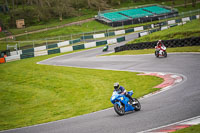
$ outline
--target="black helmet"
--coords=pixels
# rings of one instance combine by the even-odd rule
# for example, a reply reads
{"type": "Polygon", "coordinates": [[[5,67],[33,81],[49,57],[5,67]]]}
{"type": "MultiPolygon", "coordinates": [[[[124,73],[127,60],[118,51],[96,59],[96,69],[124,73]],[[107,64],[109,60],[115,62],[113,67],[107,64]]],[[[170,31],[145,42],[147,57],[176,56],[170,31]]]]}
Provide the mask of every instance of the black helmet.
{"type": "Polygon", "coordinates": [[[114,88],[115,90],[119,89],[119,83],[117,82],[118,83],[114,83],[114,88]]]}

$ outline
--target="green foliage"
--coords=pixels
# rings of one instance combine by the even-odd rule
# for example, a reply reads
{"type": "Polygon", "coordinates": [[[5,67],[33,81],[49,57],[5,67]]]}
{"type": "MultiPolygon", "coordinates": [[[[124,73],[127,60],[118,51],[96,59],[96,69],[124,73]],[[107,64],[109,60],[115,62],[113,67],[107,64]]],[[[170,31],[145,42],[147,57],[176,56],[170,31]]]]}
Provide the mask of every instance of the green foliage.
{"type": "Polygon", "coordinates": [[[194,7],[191,5],[187,5],[186,7],[184,6],[176,7],[176,10],[177,8],[179,12],[185,12],[195,10],[200,9],[200,3],[197,3],[195,7],[194,7]]]}
{"type": "Polygon", "coordinates": [[[58,66],[40,65],[36,64],[38,61],[62,54],[57,54],[55,55],[51,55],[21,60],[0,65],[0,72],[2,76],[0,78],[0,106],[1,110],[0,115],[0,130],[15,128],[52,121],[63,119],[88,113],[112,107],[110,99],[113,89],[113,83],[117,81],[121,83],[127,90],[134,90],[136,98],[154,91],[152,88],[162,82],[163,80],[159,78],[150,76],[140,76],[133,72],[113,71],[75,68],[58,66]]]}

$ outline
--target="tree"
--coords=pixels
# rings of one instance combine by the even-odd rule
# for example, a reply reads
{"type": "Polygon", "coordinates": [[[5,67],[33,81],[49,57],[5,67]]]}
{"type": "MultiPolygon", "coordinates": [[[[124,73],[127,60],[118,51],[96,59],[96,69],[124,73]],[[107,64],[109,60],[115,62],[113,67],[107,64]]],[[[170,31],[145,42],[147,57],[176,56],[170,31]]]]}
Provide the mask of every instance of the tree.
{"type": "Polygon", "coordinates": [[[184,0],[184,6],[186,9],[187,5],[187,0],[184,0]]]}
{"type": "Polygon", "coordinates": [[[59,16],[59,20],[62,21],[63,19],[63,17],[67,17],[74,16],[76,15],[75,11],[76,12],[74,8],[73,9],[72,4],[70,0],[58,0],[55,2],[54,0],[53,4],[54,2],[54,13],[59,16]]]}
{"type": "Polygon", "coordinates": [[[196,0],[192,0],[192,7],[195,7],[196,5],[196,0]]]}
{"type": "Polygon", "coordinates": [[[172,8],[175,4],[175,0],[172,0],[172,8]]]}

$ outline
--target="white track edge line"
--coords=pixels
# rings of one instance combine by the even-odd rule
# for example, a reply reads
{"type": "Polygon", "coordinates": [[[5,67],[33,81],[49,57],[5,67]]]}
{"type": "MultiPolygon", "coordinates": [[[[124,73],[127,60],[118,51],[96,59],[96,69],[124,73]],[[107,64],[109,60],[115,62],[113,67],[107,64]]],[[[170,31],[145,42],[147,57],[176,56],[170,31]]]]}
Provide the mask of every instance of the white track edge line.
{"type": "Polygon", "coordinates": [[[153,130],[155,130],[166,127],[174,125],[184,123],[182,122],[190,121],[195,119],[200,118],[200,114],[199,116],[197,116],[190,118],[180,121],[166,125],[155,128],[149,129],[144,131],[136,132],[139,133],[147,133],[153,130]]]}

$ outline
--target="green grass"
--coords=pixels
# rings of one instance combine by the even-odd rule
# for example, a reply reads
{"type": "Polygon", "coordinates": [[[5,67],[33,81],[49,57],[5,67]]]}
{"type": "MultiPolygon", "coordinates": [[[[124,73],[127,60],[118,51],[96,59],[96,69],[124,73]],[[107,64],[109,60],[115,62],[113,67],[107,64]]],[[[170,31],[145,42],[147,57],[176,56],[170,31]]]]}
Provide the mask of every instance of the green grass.
{"type": "Polygon", "coordinates": [[[195,125],[187,128],[175,131],[174,133],[200,133],[200,123],[199,125],[195,125]]]}
{"type": "Polygon", "coordinates": [[[109,28],[109,26],[102,24],[96,21],[90,21],[92,22],[87,22],[80,25],[75,25],[62,28],[56,29],[51,30],[38,33],[28,34],[30,35],[25,35],[18,37],[16,37],[16,40],[21,40],[19,41],[28,40],[32,40],[44,38],[48,38],[58,36],[68,35],[75,34],[79,34],[83,35],[83,33],[84,33],[97,30],[105,30],[109,28]]]}
{"type": "MultiPolygon", "coordinates": [[[[129,50],[120,52],[112,53],[105,55],[103,56],[114,55],[132,55],[147,54],[154,54],[155,50],[156,49],[145,49],[141,50],[129,50]]],[[[169,53],[180,52],[200,52],[200,46],[189,46],[187,47],[181,47],[171,48],[167,48],[167,52],[169,53]]]]}
{"type": "Polygon", "coordinates": [[[197,3],[195,7],[192,7],[192,5],[187,5],[186,8],[184,6],[176,7],[177,10],[178,8],[179,13],[190,11],[200,9],[200,3],[197,3]]]}
{"type": "Polygon", "coordinates": [[[184,25],[180,26],[173,27],[169,29],[161,31],[155,32],[149,35],[141,37],[132,41],[128,42],[128,44],[136,43],[141,42],[148,42],[160,40],[165,40],[176,39],[180,39],[184,38],[197,36],[198,38],[200,35],[200,20],[194,20],[192,21],[191,21],[184,25]]]}
{"type": "Polygon", "coordinates": [[[139,97],[154,91],[158,89],[152,88],[161,83],[163,80],[159,78],[151,76],[140,76],[135,73],[131,72],[115,71],[101,70],[77,68],[57,66],[41,65],[36,64],[36,62],[55,56],[63,54],[57,54],[55,55],[51,55],[32,58],[21,60],[0,65],[0,85],[1,83],[0,92],[0,130],[10,129],[14,128],[27,126],[42,123],[63,119],[88,113],[108,108],[113,106],[110,101],[110,99],[113,89],[113,82],[119,82],[128,90],[134,89],[135,97],[139,97]]]}

